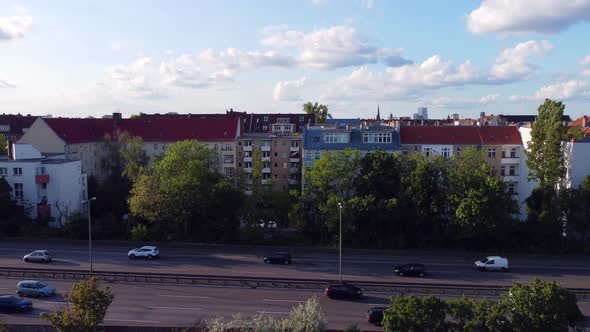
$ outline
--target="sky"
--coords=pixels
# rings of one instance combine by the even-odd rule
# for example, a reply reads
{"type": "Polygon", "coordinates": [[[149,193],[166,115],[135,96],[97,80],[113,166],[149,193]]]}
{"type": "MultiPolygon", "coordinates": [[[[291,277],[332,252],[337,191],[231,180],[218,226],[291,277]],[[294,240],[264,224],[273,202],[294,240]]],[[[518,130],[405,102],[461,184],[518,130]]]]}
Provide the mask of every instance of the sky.
{"type": "Polygon", "coordinates": [[[122,112],[124,116],[141,113],[222,113],[229,109],[258,113],[298,113],[306,101],[325,103],[334,118],[374,118],[378,107],[382,117],[411,116],[420,107],[428,107],[429,118],[444,118],[455,113],[465,118],[488,114],[536,114],[538,107],[546,97],[566,103],[565,113],[575,118],[590,112],[590,0],[449,0],[445,1],[349,0],[284,0],[276,1],[206,0],[174,1],[127,0],[36,1],[0,0],[0,113],[84,117],[122,112]]]}

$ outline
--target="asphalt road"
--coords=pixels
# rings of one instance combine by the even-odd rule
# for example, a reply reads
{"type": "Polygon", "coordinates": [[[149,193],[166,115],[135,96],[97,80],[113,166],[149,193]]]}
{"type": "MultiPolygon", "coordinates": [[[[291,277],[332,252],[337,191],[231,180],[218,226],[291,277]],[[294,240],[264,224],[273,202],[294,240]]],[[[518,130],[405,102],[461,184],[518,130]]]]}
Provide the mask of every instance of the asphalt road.
{"type": "MultiPolygon", "coordinates": [[[[362,330],[377,331],[383,330],[366,322],[365,312],[372,306],[389,304],[389,294],[366,293],[362,300],[330,300],[323,296],[321,292],[265,289],[225,288],[210,288],[190,286],[177,286],[145,284],[113,283],[109,285],[116,296],[105,318],[105,325],[142,326],[190,326],[199,319],[209,320],[221,316],[229,319],[234,314],[240,313],[245,317],[261,314],[270,315],[276,318],[287,318],[292,307],[304,302],[311,297],[316,296],[330,328],[343,329],[352,324],[357,324],[362,330]]],[[[49,281],[50,284],[56,286],[58,294],[53,298],[33,298],[34,311],[25,313],[0,313],[0,319],[10,324],[41,324],[46,322],[38,318],[41,312],[50,312],[59,309],[63,304],[63,294],[72,286],[70,281],[49,281]]],[[[0,279],[0,293],[7,294],[13,293],[18,279],[0,279]]],[[[580,300],[579,305],[586,316],[590,315],[590,302],[580,300]]]]}
{"type": "MultiPolygon", "coordinates": [[[[348,281],[363,280],[410,282],[454,283],[508,285],[517,282],[527,283],[535,277],[559,281],[564,287],[581,288],[590,287],[590,258],[577,256],[509,256],[511,271],[505,273],[499,272],[480,272],[472,268],[473,262],[481,257],[481,253],[467,253],[380,251],[367,251],[343,249],[343,279],[348,281]],[[425,264],[429,275],[424,279],[402,278],[393,275],[392,270],[394,265],[411,262],[425,264]]],[[[249,246],[173,246],[165,244],[158,245],[161,250],[161,258],[150,261],[142,259],[129,260],[126,253],[133,245],[93,241],[93,261],[95,270],[106,271],[154,272],[244,276],[286,277],[334,280],[338,279],[338,250],[304,248],[276,248],[249,246]],[[262,257],[272,251],[285,249],[289,250],[293,257],[293,264],[288,266],[263,264],[262,257]]],[[[87,242],[81,241],[51,241],[31,243],[2,240],[0,244],[0,267],[36,267],[62,269],[89,269],[89,262],[87,242]],[[28,263],[22,262],[22,257],[34,249],[49,249],[56,260],[48,264],[28,263]]]]}

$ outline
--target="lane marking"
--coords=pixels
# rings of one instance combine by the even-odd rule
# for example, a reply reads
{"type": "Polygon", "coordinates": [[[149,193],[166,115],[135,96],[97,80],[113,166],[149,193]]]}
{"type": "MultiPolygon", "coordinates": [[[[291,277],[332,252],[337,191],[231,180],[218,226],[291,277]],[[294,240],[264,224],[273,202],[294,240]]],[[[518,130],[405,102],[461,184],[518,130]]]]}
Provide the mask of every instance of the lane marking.
{"type": "Polygon", "coordinates": [[[158,294],[158,296],[163,297],[182,298],[189,298],[204,299],[208,299],[211,297],[207,296],[189,295],[181,295],[163,294],[158,294]]]}
{"type": "Polygon", "coordinates": [[[238,273],[243,274],[259,274],[272,275],[276,275],[277,273],[261,271],[257,272],[251,271],[241,271],[238,273]]]}
{"type": "Polygon", "coordinates": [[[278,314],[289,315],[289,312],[285,312],[271,311],[257,311],[258,313],[263,314],[278,314]]]}
{"type": "Polygon", "coordinates": [[[160,323],[160,321],[146,320],[141,320],[123,319],[103,319],[106,321],[114,321],[127,322],[144,323],[160,323]]]}
{"type": "Polygon", "coordinates": [[[188,310],[197,311],[201,311],[204,309],[200,308],[194,308],[180,307],[176,307],[158,306],[149,306],[146,308],[153,309],[162,309],[181,310],[188,310]]]}
{"type": "Polygon", "coordinates": [[[297,303],[301,303],[306,301],[300,300],[291,300],[273,299],[263,299],[263,301],[270,302],[280,302],[297,303]]]}

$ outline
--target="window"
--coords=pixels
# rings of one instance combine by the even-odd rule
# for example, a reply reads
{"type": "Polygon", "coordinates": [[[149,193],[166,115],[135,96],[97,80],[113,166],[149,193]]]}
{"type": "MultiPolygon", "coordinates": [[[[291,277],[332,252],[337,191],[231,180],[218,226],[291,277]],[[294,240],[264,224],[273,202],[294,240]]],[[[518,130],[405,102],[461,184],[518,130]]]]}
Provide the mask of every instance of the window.
{"type": "Polygon", "coordinates": [[[403,149],[405,150],[402,150],[402,154],[404,155],[408,155],[408,153],[409,153],[407,149],[403,149]]]}
{"type": "Polygon", "coordinates": [[[281,146],[285,147],[286,145],[286,141],[283,141],[281,144],[281,146]]]}
{"type": "Polygon", "coordinates": [[[460,155],[461,149],[459,146],[456,150],[456,152],[458,155],[459,153],[460,155]]]}
{"type": "Polygon", "coordinates": [[[278,167],[278,163],[274,163],[274,167],[278,167]]]}
{"type": "Polygon", "coordinates": [[[264,162],[263,164],[262,162],[262,167],[265,168],[269,168],[271,167],[271,163],[269,162],[264,162]]]}
{"type": "Polygon", "coordinates": [[[244,164],[244,168],[252,168],[252,162],[245,162],[244,164]]]}
{"type": "Polygon", "coordinates": [[[264,141],[263,142],[262,146],[268,147],[272,146],[271,145],[270,141],[266,140],[264,141]]]}
{"type": "Polygon", "coordinates": [[[324,135],[324,139],[325,143],[348,143],[348,133],[325,133],[324,135]]]}
{"type": "Polygon", "coordinates": [[[270,156],[270,151],[263,151],[262,153],[262,157],[265,158],[269,158],[270,156]]]}
{"type": "Polygon", "coordinates": [[[287,152],[281,152],[281,156],[282,158],[286,158],[287,156],[287,152]]]}
{"type": "Polygon", "coordinates": [[[290,121],[290,119],[288,118],[278,118],[277,121],[277,123],[289,123],[290,121]]]}
{"type": "Polygon", "coordinates": [[[268,131],[268,126],[267,125],[263,125],[262,130],[264,131],[268,131]]]}
{"type": "Polygon", "coordinates": [[[509,175],[511,176],[515,176],[516,174],[516,166],[514,165],[510,165],[509,168],[509,175]]]}
{"type": "Polygon", "coordinates": [[[264,120],[262,121],[267,122],[269,121],[269,116],[264,116],[264,120]]]}
{"type": "Polygon", "coordinates": [[[247,140],[244,142],[244,146],[252,146],[252,142],[251,140],[247,140]]]}
{"type": "Polygon", "coordinates": [[[442,148],[442,156],[444,157],[448,157],[446,158],[450,157],[450,148],[442,148]]]}
{"type": "Polygon", "coordinates": [[[516,148],[512,148],[510,152],[510,158],[517,158],[517,150],[516,148]]]}
{"type": "Polygon", "coordinates": [[[315,136],[317,137],[312,137],[312,142],[316,143],[320,142],[320,137],[315,136]]]}
{"type": "Polygon", "coordinates": [[[22,175],[22,168],[13,168],[13,175],[18,176],[22,175]]]}
{"type": "Polygon", "coordinates": [[[274,152],[274,156],[277,157],[278,157],[278,152],[274,152]]]}
{"type": "Polygon", "coordinates": [[[5,132],[9,132],[10,130],[10,125],[3,124],[1,125],[0,126],[0,131],[5,132]]]}
{"type": "Polygon", "coordinates": [[[308,161],[312,159],[312,156],[311,151],[305,151],[305,160],[308,161]]]}
{"type": "Polygon", "coordinates": [[[299,122],[302,122],[300,123],[304,122],[304,116],[300,116],[299,118],[299,122]]]}
{"type": "Polygon", "coordinates": [[[252,152],[250,151],[245,151],[244,153],[244,157],[252,157],[252,152]]]}
{"type": "Polygon", "coordinates": [[[154,144],[153,147],[154,151],[158,150],[158,144],[154,144]]]}
{"type": "Polygon", "coordinates": [[[363,143],[391,143],[392,141],[392,133],[388,132],[370,132],[368,133],[363,133],[363,143]]]}
{"type": "Polygon", "coordinates": [[[507,191],[513,195],[517,195],[518,194],[516,188],[517,190],[517,183],[513,182],[509,182],[508,184],[507,182],[507,191]]]}
{"type": "Polygon", "coordinates": [[[506,174],[505,169],[507,168],[503,165],[501,166],[501,170],[500,174],[501,176],[505,176],[505,172],[506,174]]]}
{"type": "Polygon", "coordinates": [[[21,183],[14,183],[14,194],[16,198],[23,198],[23,184],[21,183]]]}
{"type": "Polygon", "coordinates": [[[321,152],[319,151],[315,151],[315,155],[314,158],[315,160],[319,160],[321,157],[321,152]]]}
{"type": "Polygon", "coordinates": [[[224,171],[225,171],[225,175],[228,176],[233,176],[234,170],[233,168],[225,168],[224,171]]]}
{"type": "Polygon", "coordinates": [[[3,167],[0,167],[0,175],[7,175],[7,168],[3,167]]]}
{"type": "Polygon", "coordinates": [[[214,151],[218,151],[218,144],[214,144],[214,151]]]}
{"type": "Polygon", "coordinates": [[[291,143],[291,147],[298,147],[299,145],[298,146],[298,141],[294,140],[292,140],[291,143]]]}
{"type": "Polygon", "coordinates": [[[270,174],[268,173],[263,173],[262,175],[262,179],[265,180],[271,179],[270,178],[270,174]]]}
{"type": "Polygon", "coordinates": [[[227,151],[232,151],[233,149],[231,144],[225,144],[224,150],[227,151]]]}
{"type": "Polygon", "coordinates": [[[496,156],[496,149],[494,148],[489,148],[488,151],[488,158],[495,158],[496,156]]]}
{"type": "Polygon", "coordinates": [[[426,155],[427,156],[431,156],[432,154],[432,149],[430,148],[424,148],[424,152],[426,155]]]}
{"type": "Polygon", "coordinates": [[[282,164],[282,168],[287,168],[288,166],[289,165],[285,162],[283,163],[282,164]]]}

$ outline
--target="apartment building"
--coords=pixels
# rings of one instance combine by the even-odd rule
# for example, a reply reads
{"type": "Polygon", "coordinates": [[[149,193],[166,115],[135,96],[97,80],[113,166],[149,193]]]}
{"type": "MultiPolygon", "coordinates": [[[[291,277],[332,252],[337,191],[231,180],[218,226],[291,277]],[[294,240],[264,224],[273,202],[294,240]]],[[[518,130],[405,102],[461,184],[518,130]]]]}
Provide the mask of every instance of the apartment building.
{"type": "Polygon", "coordinates": [[[359,150],[361,155],[374,152],[379,149],[392,153],[401,151],[399,130],[397,128],[377,122],[370,122],[364,121],[359,124],[355,124],[355,121],[342,121],[334,120],[331,124],[311,126],[304,127],[303,136],[303,151],[304,163],[310,167],[324,154],[342,151],[349,148],[359,150]]]}
{"type": "Polygon", "coordinates": [[[101,161],[108,151],[105,142],[107,137],[116,138],[120,133],[125,132],[134,137],[141,137],[143,141],[143,149],[151,160],[162,154],[174,142],[185,140],[198,140],[217,153],[218,167],[220,171],[227,175],[233,175],[235,171],[235,150],[236,139],[240,133],[240,119],[235,117],[210,119],[176,117],[159,119],[145,118],[123,119],[120,113],[114,113],[112,118],[94,119],[61,118],[37,119],[18,142],[30,144],[45,155],[64,154],[68,160],[81,160],[82,172],[95,176],[100,180],[104,178],[101,161]]]}
{"type": "Polygon", "coordinates": [[[84,212],[84,203],[87,199],[87,178],[81,169],[81,162],[77,160],[68,160],[62,156],[45,157],[37,150],[29,144],[13,144],[12,149],[12,158],[4,157],[0,160],[0,176],[4,177],[12,188],[12,194],[18,205],[24,206],[31,218],[52,218],[50,225],[57,227],[63,225],[70,214],[84,212]]]}

